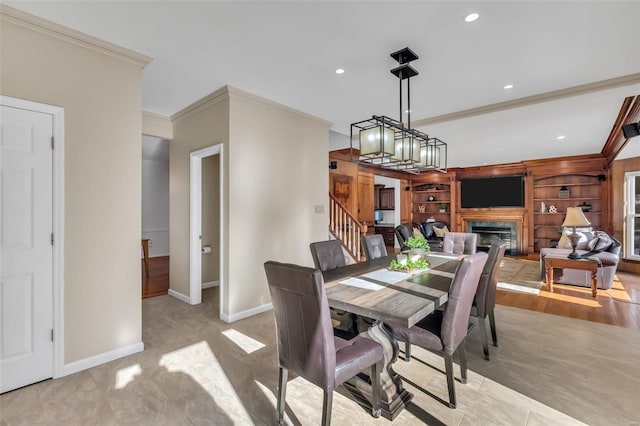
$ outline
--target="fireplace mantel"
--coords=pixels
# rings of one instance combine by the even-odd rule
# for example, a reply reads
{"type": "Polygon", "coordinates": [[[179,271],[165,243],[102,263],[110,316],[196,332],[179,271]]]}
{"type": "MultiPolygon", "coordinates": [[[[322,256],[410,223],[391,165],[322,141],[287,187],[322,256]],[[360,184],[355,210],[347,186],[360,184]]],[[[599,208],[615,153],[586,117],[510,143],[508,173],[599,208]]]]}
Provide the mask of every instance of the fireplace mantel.
{"type": "Polygon", "coordinates": [[[483,222],[515,222],[517,237],[515,247],[518,253],[525,254],[525,250],[528,246],[528,234],[525,229],[528,229],[528,222],[526,209],[520,208],[491,208],[487,209],[461,209],[457,215],[458,221],[458,228],[463,232],[467,232],[468,226],[468,222],[482,221],[483,222]]]}

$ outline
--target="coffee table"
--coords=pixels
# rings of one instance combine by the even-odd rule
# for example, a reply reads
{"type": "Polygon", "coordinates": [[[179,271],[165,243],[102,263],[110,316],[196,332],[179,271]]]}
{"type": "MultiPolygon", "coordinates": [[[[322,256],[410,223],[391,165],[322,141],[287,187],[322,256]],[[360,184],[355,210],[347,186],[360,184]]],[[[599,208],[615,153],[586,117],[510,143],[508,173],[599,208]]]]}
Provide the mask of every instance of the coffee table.
{"type": "Polygon", "coordinates": [[[591,271],[592,296],[595,298],[597,294],[597,275],[598,267],[601,265],[598,259],[587,258],[571,259],[565,256],[555,255],[548,255],[544,257],[546,273],[546,281],[550,292],[553,292],[553,268],[562,268],[582,270],[591,271]]]}

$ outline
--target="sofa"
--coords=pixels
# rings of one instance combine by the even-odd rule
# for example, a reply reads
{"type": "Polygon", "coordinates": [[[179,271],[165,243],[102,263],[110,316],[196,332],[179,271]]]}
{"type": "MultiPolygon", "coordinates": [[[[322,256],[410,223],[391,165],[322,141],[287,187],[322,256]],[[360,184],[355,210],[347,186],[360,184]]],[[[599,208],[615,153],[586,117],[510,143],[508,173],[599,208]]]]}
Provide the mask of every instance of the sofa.
{"type": "MultiPolygon", "coordinates": [[[[585,257],[598,259],[601,265],[598,269],[597,276],[597,287],[601,289],[610,289],[613,284],[613,279],[618,265],[621,248],[621,244],[618,240],[602,231],[597,231],[593,232],[578,232],[581,238],[576,248],[576,252],[585,257]]],[[[540,277],[542,281],[546,281],[545,257],[549,255],[560,256],[568,256],[572,249],[568,240],[569,231],[564,234],[560,240],[557,248],[542,248],[540,251],[540,277]]],[[[554,281],[560,283],[591,287],[590,279],[581,279],[582,274],[576,270],[564,269],[560,272],[554,268],[554,281]],[[555,276],[561,273],[562,275],[562,280],[555,276]]]]}

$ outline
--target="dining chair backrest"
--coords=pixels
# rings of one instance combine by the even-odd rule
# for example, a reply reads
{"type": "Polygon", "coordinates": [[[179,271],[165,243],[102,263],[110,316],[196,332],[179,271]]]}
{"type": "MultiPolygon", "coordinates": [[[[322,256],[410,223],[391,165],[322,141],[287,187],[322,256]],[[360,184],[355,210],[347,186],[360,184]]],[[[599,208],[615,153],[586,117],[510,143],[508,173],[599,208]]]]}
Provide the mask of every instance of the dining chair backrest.
{"type": "Polygon", "coordinates": [[[477,247],[477,234],[473,233],[449,232],[444,234],[443,249],[444,253],[461,254],[472,254],[476,253],[477,247]]]}
{"type": "Polygon", "coordinates": [[[443,314],[443,318],[440,332],[445,354],[452,355],[466,336],[471,308],[482,271],[488,257],[487,253],[480,252],[466,257],[461,262],[456,271],[449,290],[448,300],[443,314]]]}
{"type": "Polygon", "coordinates": [[[495,307],[496,292],[497,288],[498,276],[500,265],[505,253],[507,242],[492,243],[488,252],[488,257],[480,278],[474,301],[474,305],[477,311],[477,316],[484,319],[490,311],[495,307]]]}
{"type": "Polygon", "coordinates": [[[379,234],[375,234],[371,235],[361,236],[361,242],[366,260],[374,259],[386,256],[387,252],[383,236],[379,234]]]}
{"type": "Polygon", "coordinates": [[[333,390],[335,381],[336,355],[335,344],[328,303],[322,276],[320,270],[303,267],[296,265],[269,261],[264,264],[276,322],[278,355],[281,366],[294,372],[314,384],[326,390],[333,390]]]}
{"type": "Polygon", "coordinates": [[[406,224],[400,224],[395,229],[395,234],[397,239],[400,246],[403,250],[407,248],[406,243],[407,239],[413,235],[413,231],[412,227],[406,224]]]}
{"type": "Polygon", "coordinates": [[[315,242],[310,244],[310,248],[315,267],[321,271],[324,271],[341,267],[346,265],[345,256],[341,244],[338,240],[329,240],[325,241],[315,242]]]}

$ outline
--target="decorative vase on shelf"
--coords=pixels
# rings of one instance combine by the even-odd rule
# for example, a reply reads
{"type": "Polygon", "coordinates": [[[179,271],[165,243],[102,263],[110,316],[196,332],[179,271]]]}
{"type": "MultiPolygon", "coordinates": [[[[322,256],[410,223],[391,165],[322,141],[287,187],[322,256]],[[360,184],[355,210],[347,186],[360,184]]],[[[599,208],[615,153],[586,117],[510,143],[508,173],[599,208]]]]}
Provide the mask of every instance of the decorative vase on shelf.
{"type": "Polygon", "coordinates": [[[544,202],[542,202],[541,205],[540,209],[540,213],[545,213],[546,211],[546,206],[544,202]]]}

